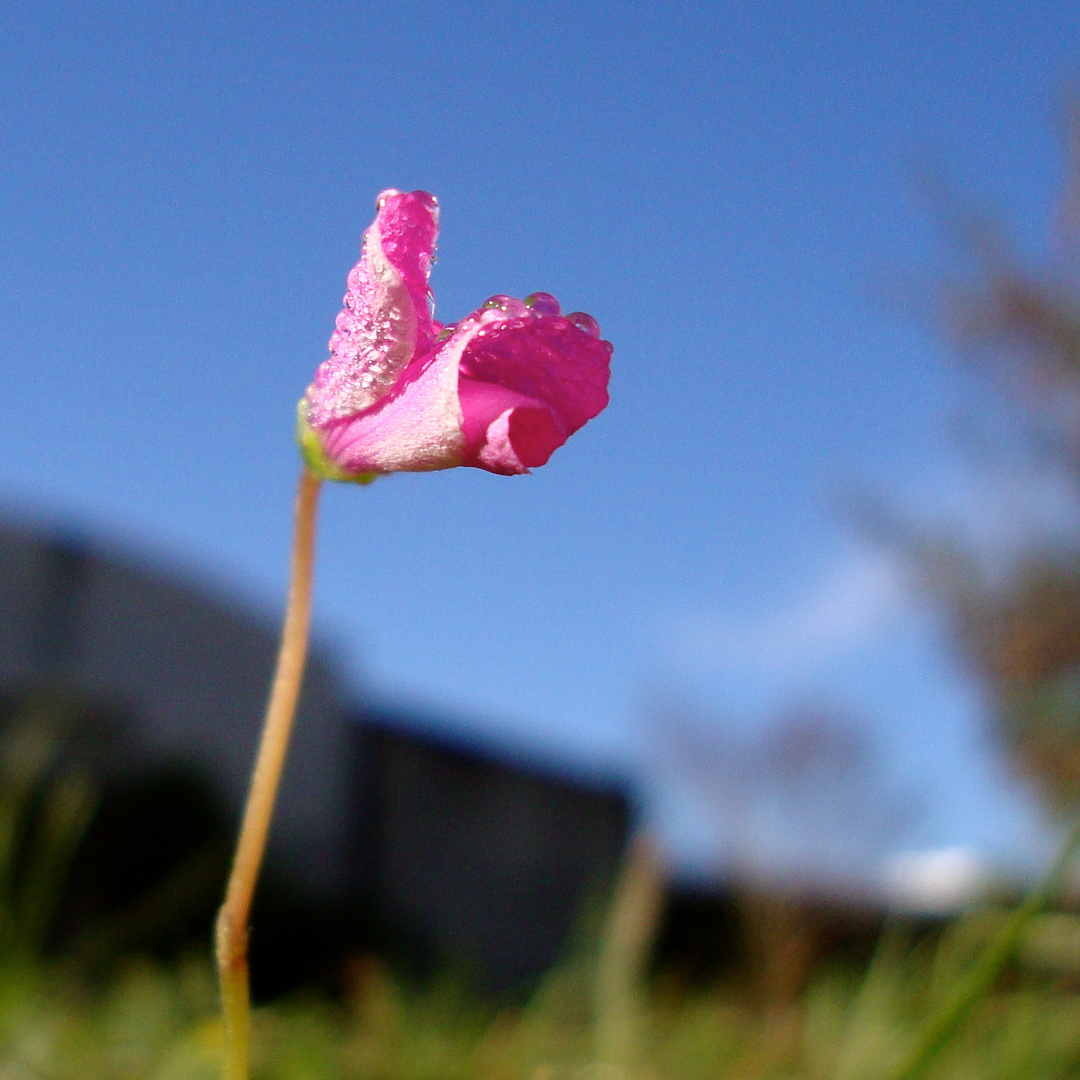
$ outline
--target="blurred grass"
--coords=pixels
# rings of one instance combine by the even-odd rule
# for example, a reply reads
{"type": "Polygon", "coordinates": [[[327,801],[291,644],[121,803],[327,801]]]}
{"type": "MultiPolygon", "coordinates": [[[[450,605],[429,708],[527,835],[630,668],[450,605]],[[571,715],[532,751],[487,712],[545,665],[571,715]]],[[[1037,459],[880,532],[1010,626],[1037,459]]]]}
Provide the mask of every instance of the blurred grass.
{"type": "MultiPolygon", "coordinates": [[[[1017,912],[989,909],[970,912],[936,935],[918,934],[902,923],[886,924],[869,966],[835,958],[818,966],[805,990],[796,996],[762,996],[746,978],[694,988],[671,973],[648,974],[662,900],[662,870],[647,836],[633,841],[606,910],[584,921],[576,944],[527,1002],[499,1004],[472,994],[464,980],[447,976],[423,983],[401,979],[373,957],[357,957],[346,969],[344,993],[333,1000],[304,992],[255,1011],[254,1080],[725,1080],[882,1080],[901,1066],[956,993],[1012,926],[1016,957],[959,1018],[942,1050],[917,1074],[938,1080],[1055,1080],[1080,1076],[1080,917],[1063,912],[1033,914],[1018,932],[1017,912]]],[[[64,756],[63,706],[39,701],[15,718],[0,735],[0,1080],[209,1080],[220,1075],[221,1028],[209,950],[166,963],[131,955],[106,965],[86,960],[126,935],[111,922],[59,949],[47,947],[50,919],[69,864],[97,804],[93,780],[64,756]]],[[[140,922],[163,906],[157,888],[122,918],[140,922]]]]}
{"type": "MultiPolygon", "coordinates": [[[[596,1053],[595,958],[583,951],[556,969],[527,1005],[500,1007],[478,1000],[453,979],[411,989],[372,959],[354,963],[350,993],[335,1003],[301,995],[256,1011],[255,1080],[377,1079],[382,1080],[546,1080],[698,1078],[832,1078],[844,1080],[879,1077],[911,1038],[927,1012],[995,919],[981,912],[959,922],[937,944],[905,941],[899,932],[887,935],[868,974],[825,968],[799,1003],[781,1013],[751,1006],[730,986],[692,992],[663,982],[643,988],[632,1016],[635,1051],[630,1061],[605,1061],[596,1053]]],[[[81,984],[61,962],[9,963],[0,968],[0,1080],[46,1077],[56,1080],[200,1080],[217,1077],[220,1036],[212,971],[203,956],[164,966],[133,958],[102,985],[81,984]]],[[[1059,914],[1033,934],[1040,970],[1019,966],[981,1002],[927,1075],[943,1079],[1037,1080],[1080,1076],[1080,1004],[1072,956],[1061,957],[1068,975],[1045,973],[1047,941],[1067,929],[1059,914]]],[[[1074,941],[1079,929],[1074,919],[1068,931],[1074,941]]]]}

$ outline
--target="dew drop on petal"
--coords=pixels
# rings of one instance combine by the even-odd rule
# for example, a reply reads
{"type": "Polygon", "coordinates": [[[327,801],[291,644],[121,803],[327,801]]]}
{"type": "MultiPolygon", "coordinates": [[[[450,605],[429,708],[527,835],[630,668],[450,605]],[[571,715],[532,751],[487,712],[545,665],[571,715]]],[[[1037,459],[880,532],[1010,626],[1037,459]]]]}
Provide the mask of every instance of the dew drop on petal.
{"type": "Polygon", "coordinates": [[[567,315],[566,317],[569,322],[594,338],[600,338],[600,329],[596,320],[591,316],[583,312],[575,312],[567,315]]]}
{"type": "Polygon", "coordinates": [[[502,307],[502,312],[511,318],[520,318],[528,314],[529,310],[522,301],[508,296],[502,307]]]}
{"type": "Polygon", "coordinates": [[[456,324],[447,324],[439,333],[436,338],[436,342],[440,343],[452,336],[456,328],[456,324]]]}
{"type": "Polygon", "coordinates": [[[525,297],[524,304],[536,314],[541,315],[559,315],[561,310],[558,300],[550,294],[543,292],[536,292],[525,297]]]}
{"type": "Polygon", "coordinates": [[[488,298],[482,306],[483,309],[492,309],[505,310],[508,304],[513,299],[505,294],[497,294],[488,298]]]}

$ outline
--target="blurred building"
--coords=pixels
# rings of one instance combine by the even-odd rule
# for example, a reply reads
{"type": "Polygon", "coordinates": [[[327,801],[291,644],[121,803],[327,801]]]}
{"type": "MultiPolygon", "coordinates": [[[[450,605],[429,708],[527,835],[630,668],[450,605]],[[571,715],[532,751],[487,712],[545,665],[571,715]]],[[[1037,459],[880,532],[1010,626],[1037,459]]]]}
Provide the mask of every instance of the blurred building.
{"type": "Polygon", "coordinates": [[[533,977],[556,962],[587,900],[603,901],[629,830],[629,807],[624,793],[613,785],[586,785],[544,769],[501,758],[488,748],[424,732],[422,724],[398,714],[367,712],[356,726],[361,780],[354,789],[361,803],[350,819],[356,823],[354,865],[365,883],[360,891],[374,898],[378,909],[392,914],[401,929],[417,935],[493,987],[509,987],[533,977]]]}
{"type": "MultiPolygon", "coordinates": [[[[277,629],[231,599],[114,551],[102,549],[70,536],[8,521],[0,525],[0,689],[10,699],[44,691],[71,696],[110,720],[92,764],[110,780],[164,765],[188,765],[205,775],[229,818],[238,816],[245,795],[277,646],[277,629]]],[[[329,893],[343,886],[339,853],[343,845],[347,734],[341,722],[344,705],[341,685],[326,655],[315,652],[309,665],[274,829],[275,853],[308,888],[329,893]]]]}
{"type": "MultiPolygon", "coordinates": [[[[590,889],[598,891],[616,863],[628,826],[628,799],[613,785],[575,782],[502,753],[433,734],[422,719],[365,711],[349,700],[332,658],[316,647],[310,660],[273,833],[270,872],[312,903],[356,909],[440,957],[453,959],[495,988],[537,976],[556,958],[590,889]]],[[[246,791],[277,644],[278,626],[217,590],[162,571],[127,555],[22,522],[0,522],[0,697],[10,705],[42,695],[83,703],[82,717],[95,717],[93,728],[70,733],[81,757],[108,790],[131,789],[142,778],[183,770],[204,780],[226,830],[234,830],[246,791]]],[[[158,821],[132,821],[132,817],[169,817],[170,806],[145,794],[112,814],[110,829],[130,848],[152,843],[158,821]]],[[[86,891],[110,860],[98,854],[77,878],[86,891]]]]}

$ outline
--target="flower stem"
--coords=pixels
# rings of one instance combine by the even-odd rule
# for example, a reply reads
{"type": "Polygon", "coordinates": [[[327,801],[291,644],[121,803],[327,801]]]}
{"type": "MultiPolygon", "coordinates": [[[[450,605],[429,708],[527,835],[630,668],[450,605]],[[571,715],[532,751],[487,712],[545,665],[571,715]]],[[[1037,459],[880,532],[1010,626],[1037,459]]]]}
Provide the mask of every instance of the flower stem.
{"type": "Polygon", "coordinates": [[[943,1003],[927,1022],[896,1068],[886,1074],[885,1080],[912,1080],[921,1074],[943,1048],[973,1008],[990,988],[994,980],[1013,955],[1032,919],[1040,913],[1052,899],[1080,846],[1080,817],[1069,830],[1056,857],[1042,878],[1009,917],[1002,928],[989,943],[966,975],[959,980],[943,1003]]]}
{"type": "Polygon", "coordinates": [[[250,1006],[247,953],[249,916],[258,874],[263,857],[301,685],[307,652],[310,619],[317,507],[321,481],[305,468],[301,474],[296,502],[290,585],[279,653],[259,747],[226,894],[217,919],[216,950],[222,1000],[224,1031],[224,1080],[247,1080],[249,1074],[250,1006]]]}

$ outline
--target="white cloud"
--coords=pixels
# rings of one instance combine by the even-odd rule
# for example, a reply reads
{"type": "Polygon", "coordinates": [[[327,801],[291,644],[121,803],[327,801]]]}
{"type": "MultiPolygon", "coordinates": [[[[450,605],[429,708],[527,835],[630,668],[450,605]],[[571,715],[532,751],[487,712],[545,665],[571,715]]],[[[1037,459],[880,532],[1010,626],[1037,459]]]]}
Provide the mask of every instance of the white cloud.
{"type": "Polygon", "coordinates": [[[893,560],[867,551],[832,569],[804,593],[782,607],[741,619],[720,613],[685,617],[672,626],[668,643],[677,667],[690,667],[702,673],[720,674],[733,671],[767,677],[804,675],[859,651],[911,609],[900,566],[893,560]]]}
{"type": "Polygon", "coordinates": [[[885,873],[887,896],[896,906],[905,911],[940,914],[948,914],[974,903],[985,893],[989,879],[987,868],[978,853],[972,848],[960,846],[934,850],[904,852],[893,857],[886,866],[885,873]]]}

